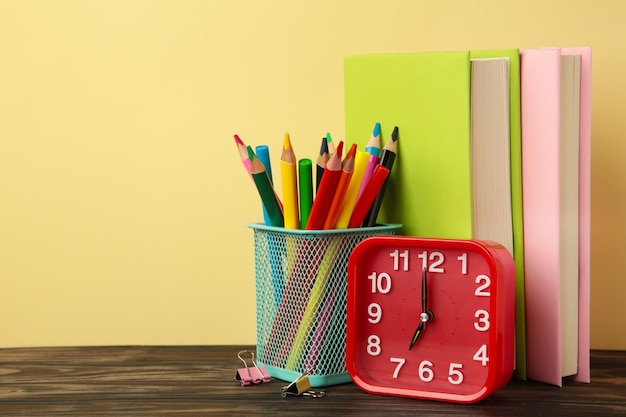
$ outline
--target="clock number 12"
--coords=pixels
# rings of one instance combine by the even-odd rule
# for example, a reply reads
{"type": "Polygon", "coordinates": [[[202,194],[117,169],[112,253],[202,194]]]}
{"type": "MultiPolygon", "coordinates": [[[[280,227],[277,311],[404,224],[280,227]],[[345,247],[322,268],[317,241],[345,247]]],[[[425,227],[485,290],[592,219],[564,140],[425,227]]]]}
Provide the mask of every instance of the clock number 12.
{"type": "Polygon", "coordinates": [[[445,262],[445,257],[443,253],[438,251],[434,251],[429,253],[425,251],[418,254],[417,257],[422,260],[422,270],[426,268],[428,272],[433,273],[445,273],[444,269],[441,265],[445,262]],[[429,266],[429,261],[431,262],[429,266]]]}

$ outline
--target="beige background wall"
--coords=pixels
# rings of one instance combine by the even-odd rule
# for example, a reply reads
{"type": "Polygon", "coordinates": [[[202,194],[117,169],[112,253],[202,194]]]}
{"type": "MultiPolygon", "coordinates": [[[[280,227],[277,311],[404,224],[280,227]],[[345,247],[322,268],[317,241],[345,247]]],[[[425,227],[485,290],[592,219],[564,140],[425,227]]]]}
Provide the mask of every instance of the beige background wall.
{"type": "Polygon", "coordinates": [[[591,45],[594,49],[593,65],[592,276],[592,348],[626,349],[626,282],[622,267],[626,225],[626,118],[624,114],[626,55],[623,51],[625,5],[616,1],[510,1],[335,0],[123,1],[0,1],[0,346],[151,344],[218,344],[255,343],[252,233],[245,223],[261,220],[258,200],[234,150],[233,133],[253,144],[268,143],[276,159],[284,131],[289,131],[299,157],[315,157],[321,135],[328,131],[343,139],[343,57],[351,54],[381,52],[410,52],[488,48],[591,45]]]}

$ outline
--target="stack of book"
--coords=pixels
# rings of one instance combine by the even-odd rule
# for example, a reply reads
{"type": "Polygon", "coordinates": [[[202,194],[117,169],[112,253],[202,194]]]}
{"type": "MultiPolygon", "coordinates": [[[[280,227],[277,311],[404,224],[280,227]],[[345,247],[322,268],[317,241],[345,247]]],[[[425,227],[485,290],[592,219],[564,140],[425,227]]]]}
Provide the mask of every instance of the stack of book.
{"type": "Polygon", "coordinates": [[[373,119],[387,126],[402,125],[401,156],[396,161],[379,220],[404,224],[402,234],[423,237],[493,240],[505,246],[513,255],[516,265],[516,377],[560,385],[567,375],[580,382],[589,382],[590,194],[591,47],[553,48],[361,55],[346,57],[344,62],[346,139],[366,137],[373,119]]]}

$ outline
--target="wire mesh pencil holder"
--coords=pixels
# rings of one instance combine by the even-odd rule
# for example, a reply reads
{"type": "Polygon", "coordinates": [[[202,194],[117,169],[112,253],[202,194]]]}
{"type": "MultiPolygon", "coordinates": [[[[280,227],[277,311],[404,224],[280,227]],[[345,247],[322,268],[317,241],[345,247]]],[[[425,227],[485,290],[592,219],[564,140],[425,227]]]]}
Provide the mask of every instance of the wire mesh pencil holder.
{"type": "Polygon", "coordinates": [[[254,230],[254,254],[255,264],[257,359],[273,377],[286,381],[294,380],[306,371],[312,387],[330,386],[350,381],[345,362],[345,342],[347,267],[348,259],[353,248],[361,241],[369,236],[393,234],[402,226],[398,224],[378,225],[373,227],[325,230],[293,230],[255,223],[247,225],[254,230]]]}

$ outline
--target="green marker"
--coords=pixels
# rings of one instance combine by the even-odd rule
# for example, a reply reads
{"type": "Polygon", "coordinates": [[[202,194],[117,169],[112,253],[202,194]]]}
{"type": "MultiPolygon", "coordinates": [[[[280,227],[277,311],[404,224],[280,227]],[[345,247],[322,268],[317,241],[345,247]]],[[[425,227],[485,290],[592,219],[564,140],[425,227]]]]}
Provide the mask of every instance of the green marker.
{"type": "Polygon", "coordinates": [[[300,216],[301,229],[305,229],[310,213],[313,202],[312,168],[312,159],[305,158],[298,161],[298,167],[299,173],[298,177],[299,185],[300,216]]]}

